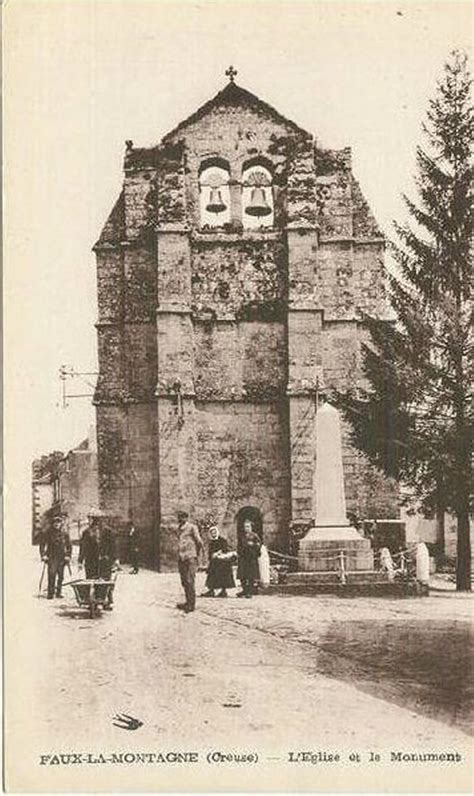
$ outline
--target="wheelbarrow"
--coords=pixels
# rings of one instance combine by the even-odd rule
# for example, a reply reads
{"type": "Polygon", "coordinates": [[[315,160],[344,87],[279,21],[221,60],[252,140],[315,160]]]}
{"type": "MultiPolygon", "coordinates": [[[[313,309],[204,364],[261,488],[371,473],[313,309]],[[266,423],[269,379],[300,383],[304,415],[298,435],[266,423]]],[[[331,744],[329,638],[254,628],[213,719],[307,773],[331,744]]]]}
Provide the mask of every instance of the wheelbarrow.
{"type": "Polygon", "coordinates": [[[79,606],[88,609],[91,620],[98,616],[101,608],[110,605],[115,586],[115,580],[89,579],[81,579],[83,580],[72,581],[64,585],[71,586],[75,594],[76,600],[79,606]]]}

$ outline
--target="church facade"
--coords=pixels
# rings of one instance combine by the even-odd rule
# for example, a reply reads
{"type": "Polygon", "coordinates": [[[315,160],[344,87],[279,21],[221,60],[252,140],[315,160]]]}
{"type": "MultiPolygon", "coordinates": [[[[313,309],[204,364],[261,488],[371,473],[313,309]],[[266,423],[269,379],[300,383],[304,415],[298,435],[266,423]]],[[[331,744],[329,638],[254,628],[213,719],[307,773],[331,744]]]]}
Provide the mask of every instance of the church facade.
{"type": "MultiPolygon", "coordinates": [[[[314,516],[315,412],[319,393],[353,384],[360,378],[361,313],[385,314],[384,239],[352,173],[350,150],[321,150],[313,136],[235,83],[233,71],[225,88],[151,148],[143,149],[126,142],[123,188],[95,246],[97,262],[99,376],[95,395],[101,508],[117,517],[118,526],[131,520],[140,532],[142,560],[161,569],[174,568],[176,553],[176,510],[186,508],[203,529],[216,522],[233,545],[244,518],[250,516],[270,549],[286,551],[290,523],[304,525],[314,516]]],[[[398,516],[397,492],[352,449],[345,433],[344,468],[347,507],[361,518],[398,516]]]]}

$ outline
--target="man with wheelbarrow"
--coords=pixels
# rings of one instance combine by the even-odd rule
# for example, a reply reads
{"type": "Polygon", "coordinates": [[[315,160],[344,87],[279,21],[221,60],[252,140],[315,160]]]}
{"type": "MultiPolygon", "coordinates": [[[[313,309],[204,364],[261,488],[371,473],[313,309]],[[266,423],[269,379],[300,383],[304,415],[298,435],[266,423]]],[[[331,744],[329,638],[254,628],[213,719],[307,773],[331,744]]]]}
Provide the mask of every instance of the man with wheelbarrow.
{"type": "Polygon", "coordinates": [[[52,600],[55,595],[58,598],[62,597],[62,587],[64,571],[64,566],[69,565],[72,549],[71,541],[69,535],[64,528],[64,519],[63,515],[56,515],[52,521],[52,525],[47,531],[40,544],[40,554],[43,561],[47,564],[48,574],[48,585],[47,598],[52,600]]]}
{"type": "MultiPolygon", "coordinates": [[[[116,558],[115,541],[111,530],[107,525],[100,523],[98,516],[93,516],[90,525],[84,532],[81,541],[78,562],[80,571],[84,565],[87,580],[101,579],[105,581],[111,581],[113,567],[118,567],[119,563],[116,558]]],[[[103,606],[107,610],[111,610],[113,599],[111,590],[108,602],[103,606]]]]}

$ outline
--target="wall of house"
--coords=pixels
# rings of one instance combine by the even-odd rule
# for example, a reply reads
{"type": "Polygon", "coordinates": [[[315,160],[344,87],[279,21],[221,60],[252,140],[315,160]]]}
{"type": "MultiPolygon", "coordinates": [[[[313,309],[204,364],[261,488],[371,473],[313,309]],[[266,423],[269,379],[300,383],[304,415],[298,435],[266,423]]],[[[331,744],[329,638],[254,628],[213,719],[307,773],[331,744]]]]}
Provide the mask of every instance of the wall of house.
{"type": "Polygon", "coordinates": [[[217,523],[232,545],[237,541],[237,513],[244,506],[256,507],[262,514],[264,539],[271,548],[282,549],[286,543],[286,532],[289,521],[289,470],[287,454],[287,432],[286,409],[285,404],[213,401],[200,401],[186,407],[183,426],[176,430],[173,409],[167,411],[160,402],[160,476],[162,533],[161,538],[161,560],[163,568],[174,567],[176,557],[176,510],[186,508],[199,523],[204,535],[211,524],[217,523]],[[166,420],[173,429],[175,434],[166,434],[166,420]]]}
{"type": "Polygon", "coordinates": [[[43,530],[43,522],[45,514],[52,506],[54,501],[54,488],[52,483],[40,483],[33,481],[32,488],[32,540],[33,544],[38,543],[39,537],[43,530]]]}
{"type": "MultiPolygon", "coordinates": [[[[417,513],[413,514],[408,514],[406,510],[402,510],[402,518],[405,524],[407,539],[408,542],[420,541],[432,545],[437,545],[439,542],[436,519],[428,519],[417,513]]],[[[455,516],[446,513],[444,519],[444,538],[445,540],[444,551],[447,556],[456,557],[457,543],[457,522],[455,516]]],[[[474,517],[470,517],[470,526],[471,548],[474,551],[474,517]]]]}
{"type": "Polygon", "coordinates": [[[99,507],[98,493],[98,483],[97,452],[94,450],[77,448],[69,452],[58,468],[59,488],[61,511],[67,515],[66,526],[72,541],[78,541],[84,528],[88,522],[88,514],[99,507]]]}

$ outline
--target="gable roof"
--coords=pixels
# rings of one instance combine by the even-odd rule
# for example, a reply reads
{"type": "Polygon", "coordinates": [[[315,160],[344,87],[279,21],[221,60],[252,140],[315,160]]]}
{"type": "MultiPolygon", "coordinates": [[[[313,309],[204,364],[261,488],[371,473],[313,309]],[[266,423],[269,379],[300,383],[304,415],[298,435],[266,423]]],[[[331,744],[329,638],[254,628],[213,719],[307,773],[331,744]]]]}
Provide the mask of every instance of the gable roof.
{"type": "Polygon", "coordinates": [[[78,445],[69,452],[71,452],[88,450],[89,448],[89,438],[87,437],[78,445]]]}
{"type": "Polygon", "coordinates": [[[277,123],[281,124],[290,129],[297,134],[306,136],[310,135],[307,131],[300,127],[295,123],[285,117],[269,104],[263,101],[255,95],[233,82],[229,82],[224,88],[192,114],[181,122],[163,137],[162,142],[166,143],[178,133],[188,126],[198,121],[214,109],[220,106],[243,106],[265,114],[274,119],[277,123]]]}

